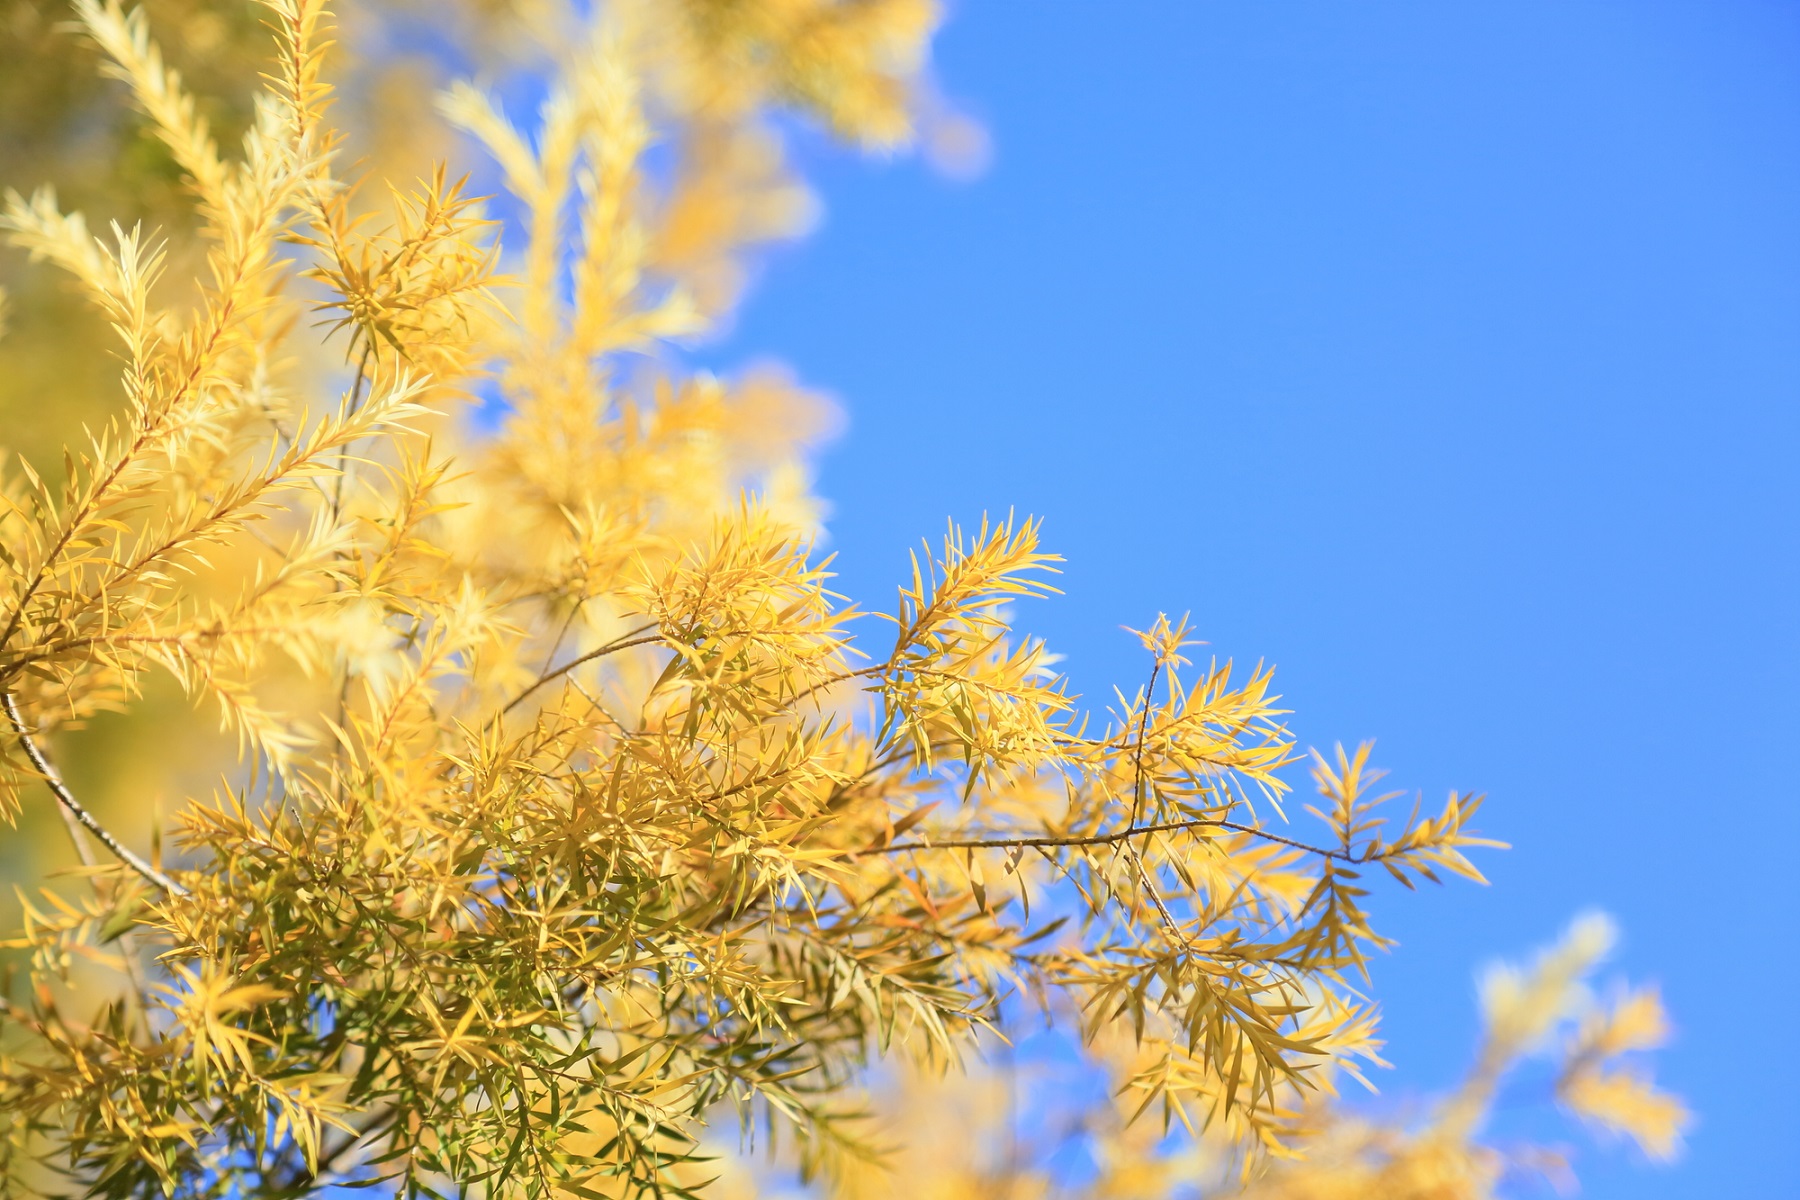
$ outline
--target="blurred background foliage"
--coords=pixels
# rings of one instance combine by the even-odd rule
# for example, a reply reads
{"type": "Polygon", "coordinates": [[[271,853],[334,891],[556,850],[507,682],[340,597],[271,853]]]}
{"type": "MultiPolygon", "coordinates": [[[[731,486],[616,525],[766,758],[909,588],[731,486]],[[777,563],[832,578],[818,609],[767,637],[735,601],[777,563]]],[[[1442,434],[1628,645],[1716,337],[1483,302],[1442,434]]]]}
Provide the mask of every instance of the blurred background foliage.
{"type": "MultiPolygon", "coordinates": [[[[680,142],[651,148],[661,198],[649,259],[658,274],[681,285],[699,306],[695,328],[721,326],[742,294],[753,257],[770,243],[804,234],[815,219],[817,202],[790,165],[782,121],[799,120],[851,145],[879,153],[899,150],[921,133],[932,160],[955,172],[980,131],[944,105],[931,87],[924,50],[941,14],[929,0],[661,0],[644,11],[682,40],[682,77],[660,80],[661,128],[680,142]]],[[[141,226],[160,235],[166,254],[165,291],[198,277],[205,252],[179,166],[92,42],[79,33],[66,0],[0,0],[0,192],[54,187],[62,207],[86,213],[93,228],[141,226]]],[[[566,41],[567,6],[552,0],[379,0],[340,7],[334,57],[337,123],[349,138],[340,155],[370,173],[353,205],[371,212],[457,154],[459,138],[437,103],[453,80],[469,77],[535,105],[553,49],[566,41]]],[[[0,452],[45,467],[112,413],[119,400],[117,339],[65,276],[30,263],[22,250],[0,244],[0,452]]],[[[141,845],[155,837],[159,801],[210,790],[233,755],[227,739],[166,679],[153,679],[143,703],[64,729],[60,759],[71,782],[126,840],[141,845]]],[[[261,6],[236,0],[148,0],[140,5],[161,52],[197,101],[214,140],[229,150],[243,137],[273,42],[261,6]]],[[[836,421],[829,400],[800,390],[783,367],[754,363],[734,393],[727,442],[746,467],[765,467],[829,434],[836,421]]],[[[39,806],[0,847],[0,875],[15,882],[75,863],[59,821],[39,806]]],[[[0,909],[9,924],[18,911],[8,888],[0,909]]],[[[500,193],[499,179],[477,179],[481,193],[500,193]]],[[[815,513],[818,503],[797,493],[791,503],[815,513]]],[[[803,478],[784,485],[805,494],[803,478]]]]}
{"type": "Polygon", "coordinates": [[[1494,962],[1479,981],[1483,1034],[1457,1087],[1442,1095],[1382,1097],[1347,1079],[1338,1097],[1322,1089],[1305,1106],[1304,1156],[1274,1163],[1246,1181],[1236,1148],[1214,1131],[1173,1128],[1153,1112],[1135,1121],[1112,1100],[1139,1064],[1140,1053],[1124,1028],[1078,1052],[1051,1029],[1024,1022],[988,1040],[964,1070],[938,1075],[905,1069],[887,1073],[868,1098],[882,1161],[851,1161],[818,1188],[807,1189],[778,1154],[774,1163],[723,1140],[714,1145],[723,1200],[793,1200],[822,1192],[831,1200],[1167,1200],[1205,1195],[1213,1200],[1478,1200],[1499,1195],[1573,1194],[1578,1191],[1575,1149],[1556,1135],[1534,1144],[1495,1138],[1487,1129],[1498,1107],[1556,1107],[1605,1141],[1627,1138],[1658,1161],[1675,1155],[1688,1115],[1679,1101],[1655,1090],[1635,1059],[1664,1043],[1670,1027],[1656,990],[1600,981],[1599,969],[1618,936],[1609,918],[1590,912],[1527,963],[1494,962]]]}
{"type": "MultiPolygon", "coordinates": [[[[192,200],[173,155],[130,101],[128,86],[107,74],[98,48],[76,31],[64,0],[0,1],[0,188],[27,194],[49,184],[66,207],[87,212],[94,228],[143,226],[160,234],[167,254],[164,289],[198,277],[205,247],[197,241],[192,200]]],[[[120,400],[116,338],[67,278],[29,263],[23,251],[0,246],[0,286],[6,292],[6,328],[0,339],[0,450],[43,466],[57,463],[63,447],[109,418],[120,400]]],[[[86,730],[68,730],[64,772],[124,837],[141,846],[154,836],[158,800],[212,787],[231,746],[169,680],[156,678],[143,702],[125,712],[101,712],[86,730]]],[[[228,0],[151,0],[143,6],[169,64],[180,73],[217,143],[232,148],[243,136],[272,42],[261,8],[228,0]]],[[[422,52],[357,54],[355,47],[381,44],[379,38],[348,36],[341,59],[352,71],[339,100],[356,111],[349,126],[375,135],[347,152],[391,165],[388,181],[402,185],[423,174],[449,148],[450,136],[431,99],[455,64],[422,52]]],[[[500,34],[517,27],[498,3],[415,4],[399,1],[352,13],[376,34],[462,25],[468,30],[449,43],[491,50],[491,69],[506,69],[521,47],[500,34]]],[[[26,813],[19,837],[6,840],[1,869],[14,881],[75,862],[59,821],[41,806],[26,813]]],[[[17,915],[8,890],[7,918],[17,915]]]]}
{"type": "MultiPolygon", "coordinates": [[[[49,183],[68,204],[90,211],[99,229],[108,222],[162,229],[170,236],[172,278],[194,276],[192,204],[171,154],[124,98],[124,85],[103,76],[99,50],[71,29],[72,11],[59,0],[5,0],[0,5],[0,187],[27,193],[49,183]]],[[[67,278],[28,263],[22,250],[0,247],[0,284],[7,296],[5,332],[0,337],[0,451],[39,464],[52,465],[83,428],[105,421],[119,400],[117,341],[67,278]]],[[[65,755],[70,782],[91,790],[95,806],[133,838],[144,839],[155,815],[140,799],[171,787],[175,764],[207,758],[208,729],[192,720],[178,690],[158,681],[148,702],[129,715],[101,714],[95,735],[82,737],[78,753],[65,755]],[[146,753],[172,739],[195,743],[183,753],[146,753]],[[148,786],[124,788],[127,764],[134,783],[148,786]]],[[[233,140],[242,135],[269,34],[249,6],[198,0],[156,0],[149,8],[169,36],[166,53],[193,85],[216,137],[233,140]]],[[[9,881],[27,881],[46,869],[73,865],[73,853],[56,813],[39,806],[24,814],[18,836],[3,841],[3,869],[9,881]]],[[[8,926],[17,920],[10,887],[4,897],[8,926]]]]}

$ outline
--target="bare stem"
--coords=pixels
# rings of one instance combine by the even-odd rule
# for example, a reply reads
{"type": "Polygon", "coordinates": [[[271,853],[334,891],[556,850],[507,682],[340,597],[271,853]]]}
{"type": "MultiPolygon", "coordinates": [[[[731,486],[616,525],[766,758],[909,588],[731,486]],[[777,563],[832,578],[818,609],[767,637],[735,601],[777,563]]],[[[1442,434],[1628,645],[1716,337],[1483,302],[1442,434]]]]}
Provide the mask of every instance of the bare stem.
{"type": "Polygon", "coordinates": [[[11,693],[0,692],[0,702],[32,764],[45,781],[65,812],[102,843],[110,852],[145,879],[167,893],[179,896],[189,895],[188,889],[121,844],[74,796],[28,730],[11,693]]]}
{"type": "Polygon", "coordinates": [[[1103,834],[1076,836],[1047,835],[1010,838],[987,838],[925,842],[905,842],[850,851],[856,857],[878,854],[945,849],[974,849],[1053,848],[1119,844],[1136,837],[1157,833],[1202,828],[1221,828],[1250,835],[1329,859],[1360,864],[1366,859],[1299,841],[1253,826],[1222,820],[1196,819],[1130,827],[1103,834]]]}
{"type": "MultiPolygon", "coordinates": [[[[365,385],[369,379],[369,370],[375,346],[371,343],[365,346],[359,362],[348,405],[348,413],[353,416],[361,406],[365,385]]],[[[347,441],[338,451],[338,470],[334,480],[331,504],[333,519],[338,518],[341,512],[345,479],[350,467],[351,444],[347,441]]]]}
{"type": "MultiPolygon", "coordinates": [[[[339,449],[337,467],[330,497],[330,511],[334,526],[341,521],[345,482],[351,467],[350,452],[353,444],[347,440],[339,449]]],[[[347,408],[348,413],[353,415],[360,409],[374,351],[374,344],[372,340],[365,345],[359,361],[347,408]]],[[[336,723],[339,730],[346,727],[350,684],[350,673],[346,664],[339,686],[336,708],[336,723]]],[[[340,803],[344,795],[344,771],[335,772],[335,792],[340,803]]],[[[342,766],[344,743],[339,741],[334,745],[333,756],[335,764],[342,766]]],[[[334,592],[342,588],[340,579],[334,586],[334,592]]]]}
{"type": "Polygon", "coordinates": [[[617,639],[578,657],[561,667],[546,672],[505,705],[501,711],[502,715],[511,711],[542,686],[590,661],[627,648],[663,641],[662,635],[640,636],[655,628],[655,624],[647,624],[617,639]]]}
{"type": "Polygon", "coordinates": [[[1134,755],[1133,803],[1129,827],[1135,829],[1140,818],[1142,805],[1145,794],[1143,764],[1143,752],[1151,710],[1154,704],[1155,687],[1163,664],[1160,657],[1154,664],[1145,693],[1143,712],[1140,719],[1134,755]]]}

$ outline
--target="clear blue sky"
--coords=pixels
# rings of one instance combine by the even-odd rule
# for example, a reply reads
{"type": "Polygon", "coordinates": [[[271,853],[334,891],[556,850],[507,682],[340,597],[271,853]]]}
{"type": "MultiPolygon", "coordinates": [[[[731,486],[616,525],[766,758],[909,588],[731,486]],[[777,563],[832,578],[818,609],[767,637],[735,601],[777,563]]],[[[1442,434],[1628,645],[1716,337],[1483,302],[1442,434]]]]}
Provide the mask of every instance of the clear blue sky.
{"type": "Polygon", "coordinates": [[[956,186],[908,162],[879,168],[827,156],[814,171],[829,211],[819,235],[773,262],[718,361],[771,351],[843,399],[851,419],[821,475],[846,592],[886,601],[910,543],[989,510],[1037,513],[1068,564],[1065,596],[1019,614],[1062,653],[1086,696],[1141,680],[1142,658],[1119,626],[1186,609],[1221,654],[1274,661],[1303,743],[1374,738],[1399,787],[1489,791],[1485,829],[1517,846],[1489,860],[1493,888],[1382,896],[1377,912],[1403,945],[1379,967],[1398,1095],[1447,1083],[1464,1067],[1475,1028],[1472,973],[1484,960],[1546,941],[1583,907],[1610,909],[1627,933],[1615,967],[1662,983],[1681,1030],[1660,1070],[1702,1113],[1684,1164],[1659,1174],[1624,1154],[1582,1149],[1583,1193],[1592,1199],[1800,1194],[1800,1094],[1791,1078],[1800,833],[1792,762],[1800,737],[1796,519],[1800,510],[1800,5],[1762,0],[1044,3],[965,0],[938,44],[943,86],[990,125],[997,153],[985,178],[956,186]]]}

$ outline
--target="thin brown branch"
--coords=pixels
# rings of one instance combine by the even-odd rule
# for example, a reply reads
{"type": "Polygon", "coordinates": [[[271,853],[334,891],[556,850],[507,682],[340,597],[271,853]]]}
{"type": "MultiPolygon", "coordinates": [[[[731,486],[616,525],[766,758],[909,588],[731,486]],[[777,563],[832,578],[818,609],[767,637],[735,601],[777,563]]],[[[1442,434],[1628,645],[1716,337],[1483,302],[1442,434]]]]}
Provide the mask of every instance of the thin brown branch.
{"type": "Polygon", "coordinates": [[[145,879],[167,893],[186,897],[190,891],[123,845],[93,817],[66,786],[56,769],[38,745],[25,724],[12,693],[0,692],[0,705],[4,710],[31,762],[66,812],[119,859],[145,879]]]}
{"type": "Polygon", "coordinates": [[[1145,792],[1143,768],[1143,754],[1151,710],[1154,705],[1154,692],[1162,667],[1162,662],[1159,657],[1154,664],[1145,693],[1143,711],[1141,715],[1134,753],[1133,804],[1129,827],[1136,828],[1141,815],[1141,810],[1145,792]]]}
{"type": "MultiPolygon", "coordinates": [[[[359,361],[347,409],[348,415],[354,415],[361,406],[365,386],[369,379],[369,370],[375,347],[371,340],[365,346],[359,361]]],[[[338,470],[334,481],[331,502],[332,515],[335,521],[341,514],[345,478],[349,470],[350,443],[346,442],[338,452],[338,470]]]]}
{"type": "Polygon", "coordinates": [[[662,635],[639,636],[657,627],[653,623],[643,626],[572,660],[561,667],[546,672],[505,705],[501,710],[502,715],[508,713],[544,685],[595,659],[629,648],[664,641],[662,635]]]}
{"type": "Polygon", "coordinates": [[[1130,827],[1103,834],[1072,836],[1047,835],[1011,838],[988,838],[899,843],[850,851],[851,856],[859,857],[876,854],[947,849],[977,849],[1054,848],[1120,844],[1138,836],[1200,828],[1220,828],[1254,836],[1325,858],[1360,864],[1367,859],[1292,839],[1257,827],[1224,820],[1196,819],[1130,827]]]}
{"type": "Polygon", "coordinates": [[[1126,840],[1124,846],[1126,855],[1132,863],[1142,888],[1153,904],[1171,938],[1192,949],[1193,942],[1169,908],[1160,893],[1150,872],[1135,845],[1126,840]]]}
{"type": "Polygon", "coordinates": [[[544,672],[550,670],[576,617],[589,598],[583,597],[573,603],[565,617],[559,624],[549,650],[546,654],[540,672],[544,672]]]}
{"type": "MultiPolygon", "coordinates": [[[[951,671],[939,670],[915,664],[897,668],[893,663],[882,663],[830,676],[801,690],[784,703],[788,706],[797,705],[800,701],[817,692],[851,680],[884,675],[898,670],[913,676],[940,680],[999,695],[1015,694],[1005,687],[951,671]]],[[[1070,739],[1059,739],[1057,744],[1086,745],[1091,744],[1070,739]]]]}
{"type": "MultiPolygon", "coordinates": [[[[341,522],[345,482],[351,467],[350,453],[353,440],[346,440],[340,447],[330,498],[330,512],[334,526],[341,522]]],[[[363,346],[346,411],[353,416],[360,408],[375,348],[372,339],[363,346]]],[[[347,663],[339,680],[336,704],[336,727],[341,730],[347,726],[351,676],[347,663]]],[[[341,802],[344,796],[344,746],[340,740],[333,748],[333,764],[339,768],[335,773],[335,797],[341,802]]],[[[343,584],[341,578],[333,584],[334,593],[342,589],[343,584]]],[[[345,557],[340,550],[339,559],[345,557]]]]}
{"type": "Polygon", "coordinates": [[[817,692],[850,680],[884,673],[892,669],[891,663],[882,663],[851,671],[839,673],[809,686],[796,693],[786,704],[797,705],[800,701],[817,692]]]}

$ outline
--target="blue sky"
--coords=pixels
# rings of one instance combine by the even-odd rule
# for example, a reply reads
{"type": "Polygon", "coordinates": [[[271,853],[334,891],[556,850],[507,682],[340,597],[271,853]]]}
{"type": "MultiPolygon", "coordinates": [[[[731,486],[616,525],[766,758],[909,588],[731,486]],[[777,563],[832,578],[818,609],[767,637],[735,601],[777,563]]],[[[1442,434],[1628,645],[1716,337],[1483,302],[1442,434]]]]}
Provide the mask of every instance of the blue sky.
{"type": "Polygon", "coordinates": [[[1517,847],[1486,860],[1494,886],[1381,896],[1377,912],[1402,946],[1378,968],[1398,1096],[1445,1085],[1464,1068],[1475,1031],[1473,972],[1493,955],[1525,953],[1590,906],[1614,912],[1626,932],[1615,968],[1662,984],[1681,1030],[1660,1071],[1702,1114],[1683,1164],[1659,1173],[1626,1154],[1582,1149],[1583,1194],[1592,1198],[1794,1194],[1800,1104],[1785,1067],[1795,1004],[1797,799],[1788,766],[1800,727],[1796,529],[1800,504],[1800,6],[1753,0],[1025,4],[964,0],[938,41],[944,89],[989,125],[996,153],[984,178],[954,185],[909,162],[875,166],[825,154],[812,169],[828,209],[819,234],[773,261],[717,361],[771,352],[844,400],[850,423],[821,466],[845,592],[885,602],[916,539],[1009,507],[1045,517],[1049,543],[1069,558],[1062,597],[1021,610],[1021,624],[1047,636],[1088,698],[1142,680],[1141,653],[1119,627],[1186,610],[1220,655],[1273,661],[1303,744],[1374,739],[1395,784],[1439,800],[1450,787],[1490,793],[1483,828],[1517,847]]]}

